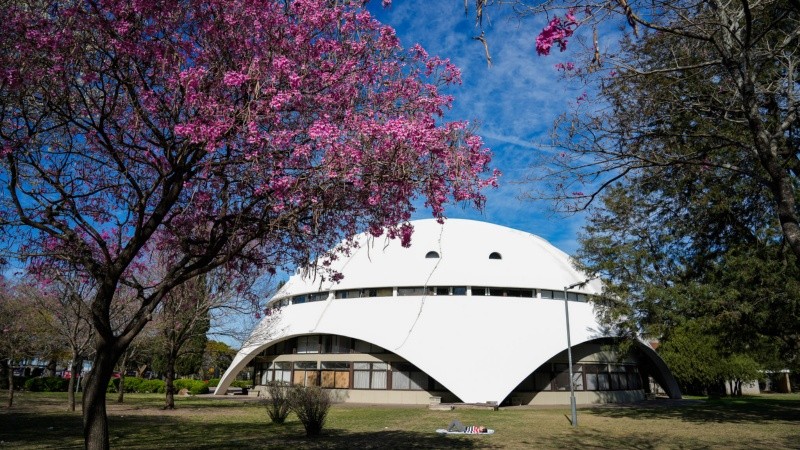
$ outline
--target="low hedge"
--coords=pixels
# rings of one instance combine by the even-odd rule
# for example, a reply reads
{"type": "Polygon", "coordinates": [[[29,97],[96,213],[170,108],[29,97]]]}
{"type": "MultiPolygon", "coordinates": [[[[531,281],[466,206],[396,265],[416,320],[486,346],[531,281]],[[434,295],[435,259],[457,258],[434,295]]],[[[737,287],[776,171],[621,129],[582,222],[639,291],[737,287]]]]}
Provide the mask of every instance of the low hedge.
{"type": "Polygon", "coordinates": [[[24,382],[24,389],[31,392],[66,392],[68,389],[69,380],[59,377],[38,377],[34,378],[30,378],[24,382]]]}
{"type": "MultiPolygon", "coordinates": [[[[127,393],[165,393],[165,381],[158,379],[146,379],[135,377],[125,377],[124,390],[127,393]]],[[[108,392],[118,392],[120,380],[118,377],[109,381],[108,392]]]]}
{"type": "Polygon", "coordinates": [[[191,395],[205,394],[209,393],[209,386],[207,382],[202,380],[184,379],[178,379],[174,381],[174,387],[177,393],[182,389],[187,389],[191,395]]]}

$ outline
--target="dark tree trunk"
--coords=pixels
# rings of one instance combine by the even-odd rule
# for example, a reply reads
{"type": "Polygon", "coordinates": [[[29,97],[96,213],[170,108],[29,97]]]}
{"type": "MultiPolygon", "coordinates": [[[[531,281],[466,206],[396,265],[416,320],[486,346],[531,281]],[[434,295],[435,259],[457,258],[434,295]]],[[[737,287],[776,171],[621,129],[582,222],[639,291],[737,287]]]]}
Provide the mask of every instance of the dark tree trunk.
{"type": "Polygon", "coordinates": [[[57,364],[57,360],[55,359],[50,359],[47,364],[43,375],[47,377],[55,377],[56,375],[57,364]]]}
{"type": "Polygon", "coordinates": [[[10,358],[7,363],[8,390],[8,396],[7,407],[10,408],[13,406],[14,391],[13,376],[13,363],[10,358]]]}
{"type": "Polygon", "coordinates": [[[124,401],[125,375],[124,371],[120,373],[118,388],[117,403],[123,403],[124,401]]]}
{"type": "Polygon", "coordinates": [[[71,366],[70,367],[70,377],[68,385],[68,407],[69,411],[75,411],[75,397],[76,385],[79,381],[80,371],[82,370],[83,360],[77,353],[73,353],[71,366]]]}
{"type": "Polygon", "coordinates": [[[170,351],[167,356],[165,376],[165,388],[166,392],[165,409],[175,409],[174,398],[174,392],[175,366],[177,357],[172,350],[170,351]]]}
{"type": "Polygon", "coordinates": [[[122,355],[120,367],[121,366],[118,388],[117,403],[124,403],[124,390],[125,374],[127,366],[128,354],[127,352],[122,355]]]}
{"type": "Polygon", "coordinates": [[[109,432],[106,411],[106,391],[115,366],[120,354],[112,348],[101,344],[98,347],[94,357],[92,369],[86,381],[83,396],[83,419],[85,446],[86,450],[109,450],[109,432]]]}

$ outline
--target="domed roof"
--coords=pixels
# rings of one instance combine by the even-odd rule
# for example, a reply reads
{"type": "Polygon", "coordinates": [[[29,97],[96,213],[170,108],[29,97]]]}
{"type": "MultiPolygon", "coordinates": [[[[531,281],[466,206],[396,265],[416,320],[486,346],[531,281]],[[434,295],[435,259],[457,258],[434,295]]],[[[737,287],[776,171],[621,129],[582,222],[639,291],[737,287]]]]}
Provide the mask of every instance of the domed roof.
{"type": "MultiPolygon", "coordinates": [[[[447,219],[442,225],[433,219],[411,221],[414,229],[410,248],[403,248],[398,239],[376,238],[366,233],[357,236],[358,248],[334,261],[331,267],[345,277],[339,282],[333,282],[309,271],[292,276],[277,294],[276,298],[314,292],[363,288],[428,286],[474,286],[562,290],[566,286],[586,280],[587,276],[573,267],[568,255],[539,236],[490,223],[460,219],[447,219]]],[[[575,290],[588,294],[599,294],[601,286],[597,279],[575,290]]]]}

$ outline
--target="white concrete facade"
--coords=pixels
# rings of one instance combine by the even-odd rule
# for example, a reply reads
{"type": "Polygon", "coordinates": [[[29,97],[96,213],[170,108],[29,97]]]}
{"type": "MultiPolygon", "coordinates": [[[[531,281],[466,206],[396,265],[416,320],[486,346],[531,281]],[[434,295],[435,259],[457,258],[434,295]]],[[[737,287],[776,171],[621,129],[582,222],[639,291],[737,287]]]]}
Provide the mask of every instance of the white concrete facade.
{"type": "MultiPolygon", "coordinates": [[[[271,304],[289,303],[289,299],[307,300],[306,294],[321,293],[316,301],[286,305],[265,319],[253,333],[249,343],[242,348],[221,380],[216,392],[224,393],[236,375],[261,351],[278,342],[298,336],[325,334],[349,337],[377,345],[411,363],[437,381],[462,401],[467,403],[502,402],[531,373],[567,348],[563,287],[586,281],[586,275],[574,269],[567,255],[537,236],[488,223],[451,219],[442,225],[433,220],[415,221],[411,248],[402,248],[397,240],[359,236],[360,248],[334,262],[334,268],[345,276],[340,283],[322,282],[318,276],[295,274],[271,300],[271,304]],[[353,298],[335,298],[343,292],[360,289],[382,289],[382,295],[353,298]],[[404,288],[425,287],[419,295],[400,295],[404,288]],[[465,287],[466,295],[454,295],[454,287],[465,287]]],[[[568,301],[572,345],[576,346],[606,337],[596,320],[592,304],[584,301],[568,301]]],[[[425,393],[360,392],[351,390],[347,396],[378,402],[386,396],[386,403],[404,402],[417,403],[427,397],[425,393]]],[[[576,300],[600,293],[600,281],[593,280],[570,291],[569,297],[576,300]]],[[[549,403],[558,392],[538,396],[537,402],[549,403]]],[[[595,393],[583,394],[590,403],[595,393]]]]}

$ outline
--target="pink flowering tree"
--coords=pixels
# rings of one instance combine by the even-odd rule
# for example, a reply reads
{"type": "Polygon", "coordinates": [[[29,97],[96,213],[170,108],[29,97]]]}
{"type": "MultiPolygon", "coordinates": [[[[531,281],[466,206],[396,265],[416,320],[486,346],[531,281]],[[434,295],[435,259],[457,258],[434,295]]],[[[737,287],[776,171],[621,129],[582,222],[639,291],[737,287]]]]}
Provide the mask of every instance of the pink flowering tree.
{"type": "Polygon", "coordinates": [[[441,119],[453,100],[438,90],[459,80],[459,71],[447,61],[427,55],[420,46],[403,51],[392,29],[379,24],[362,8],[325,0],[185,0],[172,3],[158,0],[77,0],[50,4],[31,0],[3,4],[0,25],[0,184],[0,224],[6,251],[37,265],[64,264],[90,278],[95,286],[89,305],[95,334],[93,367],[83,397],[84,433],[87,449],[109,448],[109,437],[105,406],[107,384],[118,359],[174,287],[216,268],[242,273],[280,268],[328,257],[327,250],[343,238],[363,229],[410,244],[411,228],[407,223],[416,204],[422,204],[441,219],[448,200],[483,205],[482,188],[495,184],[495,175],[486,173],[490,155],[466,124],[441,119]],[[158,280],[140,277],[150,263],[146,255],[167,249],[176,256],[158,280]],[[134,294],[135,308],[123,324],[112,324],[111,315],[122,288],[134,294]]]}

